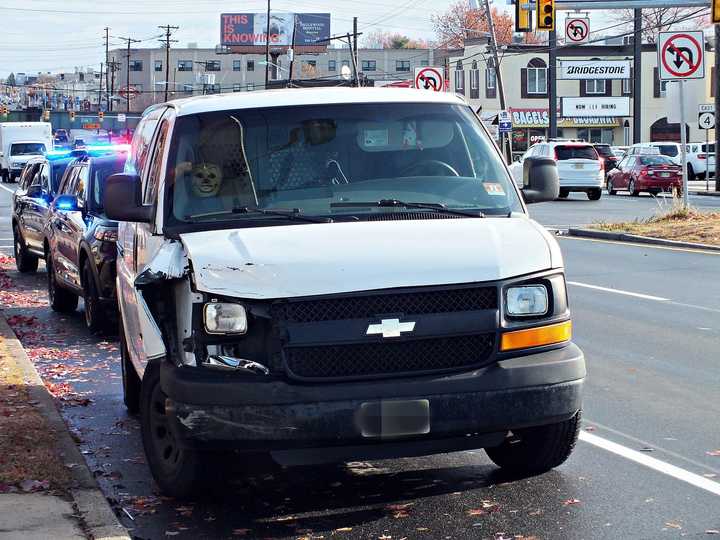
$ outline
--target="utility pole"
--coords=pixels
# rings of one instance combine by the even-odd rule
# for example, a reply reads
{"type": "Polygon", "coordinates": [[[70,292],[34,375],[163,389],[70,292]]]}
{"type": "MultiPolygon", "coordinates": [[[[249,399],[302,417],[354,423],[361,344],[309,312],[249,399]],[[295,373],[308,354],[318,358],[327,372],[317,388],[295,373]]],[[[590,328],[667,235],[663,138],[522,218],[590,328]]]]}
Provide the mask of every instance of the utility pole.
{"type": "Polygon", "coordinates": [[[102,94],[103,84],[103,63],[101,63],[100,66],[100,79],[98,93],[98,111],[102,110],[101,109],[102,94]]]}
{"type": "Polygon", "coordinates": [[[131,45],[133,43],[139,43],[140,40],[133,39],[129,37],[118,37],[119,40],[127,41],[126,66],[126,112],[130,113],[130,67],[131,45]]]}
{"type": "Polygon", "coordinates": [[[553,30],[549,32],[549,62],[548,71],[549,85],[548,89],[549,117],[549,138],[557,138],[558,134],[557,91],[557,31],[553,30]]]}
{"type": "Polygon", "coordinates": [[[634,9],[634,32],[633,49],[634,63],[633,100],[633,143],[638,144],[642,142],[642,43],[642,9],[634,9]]]}
{"type": "Polygon", "coordinates": [[[165,80],[164,101],[168,102],[169,80],[170,49],[170,42],[177,42],[177,40],[171,40],[171,31],[179,29],[178,26],[165,25],[167,26],[159,26],[159,28],[165,30],[165,39],[164,41],[166,50],[165,69],[165,80]]]}
{"type": "Polygon", "coordinates": [[[716,119],[715,126],[715,190],[720,192],[720,81],[718,80],[720,77],[720,23],[716,23],[715,28],[715,79],[710,83],[715,85],[715,117],[716,119]]]}
{"type": "Polygon", "coordinates": [[[359,65],[358,39],[358,17],[353,17],[353,51],[351,51],[351,54],[354,54],[354,63],[356,66],[359,65]]]}
{"type": "Polygon", "coordinates": [[[265,89],[267,89],[269,81],[269,73],[270,51],[270,25],[271,7],[270,0],[267,0],[267,17],[266,40],[265,63],[265,89]]]}
{"type": "Polygon", "coordinates": [[[110,85],[109,74],[109,27],[105,27],[105,53],[106,51],[105,62],[106,69],[105,78],[106,78],[105,85],[107,96],[107,102],[109,103],[110,99],[109,92],[110,85]]]}
{"type": "MultiPolygon", "coordinates": [[[[501,110],[506,110],[506,103],[504,89],[497,48],[497,44],[494,23],[492,19],[492,13],[490,9],[489,0],[485,0],[485,9],[490,35],[490,46],[493,59],[493,68],[495,72],[499,94],[501,110]]],[[[503,153],[506,157],[506,163],[512,163],[512,156],[510,134],[501,134],[501,140],[503,153]],[[506,140],[508,143],[506,146],[506,140]]]]}
{"type": "Polygon", "coordinates": [[[292,87],[293,72],[295,53],[295,44],[296,34],[297,20],[297,16],[295,13],[293,16],[293,31],[291,43],[291,46],[289,50],[290,58],[288,80],[288,87],[292,87]]]}
{"type": "Polygon", "coordinates": [[[109,64],[108,68],[111,73],[110,84],[110,89],[108,99],[108,110],[111,111],[113,110],[113,106],[112,97],[114,96],[115,82],[115,73],[119,70],[120,66],[119,62],[115,61],[115,57],[113,56],[112,60],[109,64]]]}

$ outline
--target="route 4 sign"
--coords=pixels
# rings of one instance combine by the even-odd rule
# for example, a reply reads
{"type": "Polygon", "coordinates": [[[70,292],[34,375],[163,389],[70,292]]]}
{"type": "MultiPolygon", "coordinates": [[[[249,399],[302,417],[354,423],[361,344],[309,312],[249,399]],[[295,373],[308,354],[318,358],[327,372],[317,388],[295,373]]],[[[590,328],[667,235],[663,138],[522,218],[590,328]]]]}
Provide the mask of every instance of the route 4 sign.
{"type": "Polygon", "coordinates": [[[699,111],[698,122],[700,130],[707,130],[714,129],[716,124],[715,112],[715,108],[714,104],[699,104],[699,111]]]}
{"type": "Polygon", "coordinates": [[[431,67],[415,68],[415,88],[418,89],[428,90],[438,92],[443,92],[445,88],[443,72],[443,68],[431,67]]]}
{"type": "Polygon", "coordinates": [[[577,44],[587,43],[589,41],[590,29],[590,25],[589,18],[568,17],[566,20],[565,31],[566,39],[568,43],[577,44]]]}
{"type": "Polygon", "coordinates": [[[658,42],[658,56],[659,76],[660,80],[701,79],[705,77],[704,33],[700,31],[689,31],[685,32],[660,32],[658,42]]]}

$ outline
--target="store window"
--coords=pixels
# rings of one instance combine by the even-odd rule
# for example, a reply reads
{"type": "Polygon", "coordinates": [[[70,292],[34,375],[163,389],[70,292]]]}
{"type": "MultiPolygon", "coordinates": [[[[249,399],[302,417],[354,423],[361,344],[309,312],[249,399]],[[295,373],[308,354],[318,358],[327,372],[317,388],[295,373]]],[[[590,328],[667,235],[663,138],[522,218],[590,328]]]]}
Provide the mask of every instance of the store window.
{"type": "Polygon", "coordinates": [[[589,95],[597,94],[604,95],[606,92],[606,80],[585,80],[586,89],[586,93],[589,95]]]}
{"type": "Polygon", "coordinates": [[[522,97],[527,98],[535,98],[546,97],[547,93],[547,64],[541,58],[534,58],[528,63],[527,67],[522,69],[521,74],[521,89],[522,97]]]}
{"type": "Polygon", "coordinates": [[[582,139],[591,143],[600,144],[614,144],[614,130],[605,128],[580,128],[578,131],[578,138],[582,139]]]}

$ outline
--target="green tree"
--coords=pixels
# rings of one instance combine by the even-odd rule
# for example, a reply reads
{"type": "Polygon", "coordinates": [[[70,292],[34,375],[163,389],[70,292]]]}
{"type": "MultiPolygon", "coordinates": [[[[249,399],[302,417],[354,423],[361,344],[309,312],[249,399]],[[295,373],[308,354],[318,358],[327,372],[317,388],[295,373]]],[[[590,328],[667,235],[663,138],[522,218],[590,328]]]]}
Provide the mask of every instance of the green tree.
{"type": "Polygon", "coordinates": [[[6,80],[6,84],[10,86],[14,86],[16,83],[16,81],[14,73],[10,73],[6,80]]]}

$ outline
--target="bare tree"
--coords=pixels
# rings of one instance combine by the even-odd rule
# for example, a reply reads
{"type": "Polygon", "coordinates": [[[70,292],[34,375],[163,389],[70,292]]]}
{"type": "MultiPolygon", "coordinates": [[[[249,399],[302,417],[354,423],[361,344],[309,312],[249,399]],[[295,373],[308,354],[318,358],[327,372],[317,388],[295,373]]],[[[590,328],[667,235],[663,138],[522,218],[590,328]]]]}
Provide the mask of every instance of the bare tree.
{"type": "MultiPolygon", "coordinates": [[[[660,32],[676,29],[700,28],[708,22],[709,13],[703,13],[703,17],[688,19],[692,16],[698,14],[699,9],[688,7],[666,7],[664,8],[653,8],[643,9],[642,14],[643,40],[650,43],[655,43],[660,32]]],[[[634,19],[634,9],[622,9],[614,12],[613,18],[618,22],[623,22],[627,23],[626,29],[631,29],[634,19]]]]}
{"type": "Polygon", "coordinates": [[[415,48],[420,49],[429,48],[429,42],[423,39],[413,39],[398,33],[392,33],[381,30],[377,30],[366,35],[363,40],[363,46],[368,48],[385,49],[392,49],[415,48]]]}

